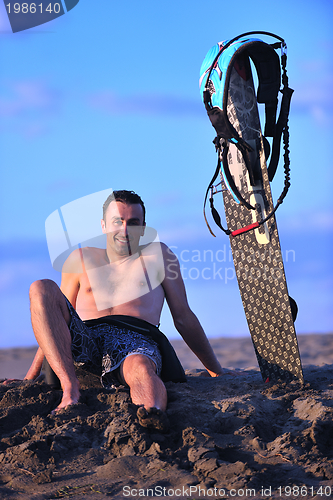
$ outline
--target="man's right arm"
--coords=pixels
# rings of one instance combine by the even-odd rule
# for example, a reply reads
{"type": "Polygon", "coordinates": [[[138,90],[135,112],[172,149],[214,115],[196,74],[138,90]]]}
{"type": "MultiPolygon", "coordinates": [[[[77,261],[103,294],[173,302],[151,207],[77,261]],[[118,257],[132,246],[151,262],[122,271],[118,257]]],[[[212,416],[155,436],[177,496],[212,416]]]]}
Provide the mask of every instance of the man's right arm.
{"type": "Polygon", "coordinates": [[[27,373],[24,378],[24,380],[35,380],[40,374],[44,358],[43,350],[39,347],[34,358],[32,363],[27,373]]]}
{"type": "Polygon", "coordinates": [[[60,288],[62,292],[70,302],[75,309],[76,306],[76,302],[80,287],[80,277],[83,271],[83,265],[82,250],[78,249],[72,252],[63,265],[62,274],[61,284],[60,288]]]}
{"type": "Polygon", "coordinates": [[[214,377],[222,374],[222,367],[217,359],[202,327],[198,319],[190,308],[187,300],[185,288],[178,260],[171,250],[166,245],[161,244],[164,257],[165,269],[165,277],[162,283],[168,305],[176,328],[186,343],[206,368],[210,375],[214,377]]]}

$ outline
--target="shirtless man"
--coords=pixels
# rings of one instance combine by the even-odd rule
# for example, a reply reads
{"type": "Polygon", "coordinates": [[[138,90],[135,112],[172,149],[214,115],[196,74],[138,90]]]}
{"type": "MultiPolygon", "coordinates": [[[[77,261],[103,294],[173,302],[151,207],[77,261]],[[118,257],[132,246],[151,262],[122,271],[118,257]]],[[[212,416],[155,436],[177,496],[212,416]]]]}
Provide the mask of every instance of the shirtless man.
{"type": "Polygon", "coordinates": [[[133,192],[115,191],[106,201],[103,207],[102,231],[107,235],[107,249],[87,248],[74,250],[64,264],[60,289],[52,280],[38,280],[31,285],[30,294],[32,324],[39,348],[25,379],[33,380],[39,376],[44,356],[59,379],[63,393],[61,402],[55,411],[77,403],[80,397],[79,382],[76,375],[74,361],[80,363],[88,361],[88,365],[96,364],[95,355],[89,360],[89,350],[103,350],[102,379],[110,374],[129,387],[132,402],[139,406],[138,415],[141,424],[148,415],[156,415],[159,419],[167,407],[167,393],[160,375],[161,356],[155,342],[148,338],[142,349],[136,345],[141,328],[131,330],[131,318],[153,328],[158,325],[163,304],[166,299],[176,328],[187,344],[203,364],[212,377],[220,376],[222,369],[197,318],[189,307],[177,258],[165,244],[155,242],[139,248],[139,241],[145,230],[145,208],[141,198],[133,192]],[[106,339],[103,346],[92,344],[91,349],[86,342],[89,332],[82,335],[82,328],[93,318],[93,327],[98,328],[99,318],[126,320],[127,329],[109,330],[109,338],[105,333],[105,327],[101,334],[95,332],[94,342],[99,342],[101,336],[106,339]],[[123,359],[119,359],[119,344],[116,362],[108,344],[119,334],[129,337],[134,335],[128,355],[124,354],[123,359]],[[84,349],[84,357],[79,353],[84,349]]]}

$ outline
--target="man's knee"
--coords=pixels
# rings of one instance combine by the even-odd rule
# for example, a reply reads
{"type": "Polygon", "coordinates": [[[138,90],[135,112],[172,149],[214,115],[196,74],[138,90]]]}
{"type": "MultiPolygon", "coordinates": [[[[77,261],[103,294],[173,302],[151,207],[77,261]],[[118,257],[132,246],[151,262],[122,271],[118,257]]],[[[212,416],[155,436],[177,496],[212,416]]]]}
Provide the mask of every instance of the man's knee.
{"type": "Polygon", "coordinates": [[[154,376],[156,373],[156,366],[152,359],[144,355],[138,354],[134,354],[126,357],[120,367],[119,373],[122,380],[129,384],[132,378],[137,378],[143,379],[147,377],[154,376]]]}
{"type": "Polygon", "coordinates": [[[30,287],[29,296],[30,296],[30,300],[33,300],[40,297],[49,296],[53,296],[57,294],[60,290],[58,286],[54,281],[47,279],[41,279],[43,280],[38,280],[32,283],[30,287]]]}
{"type": "Polygon", "coordinates": [[[61,291],[57,284],[53,281],[48,279],[41,279],[43,280],[38,280],[32,283],[30,287],[29,295],[32,309],[40,307],[48,307],[60,309],[67,323],[69,323],[70,319],[70,314],[64,296],[61,291]]]}
{"type": "Polygon", "coordinates": [[[138,354],[134,354],[129,356],[125,359],[126,362],[126,359],[131,362],[132,368],[133,369],[138,371],[147,372],[152,372],[156,373],[156,366],[153,360],[147,356],[146,355],[138,354]]]}

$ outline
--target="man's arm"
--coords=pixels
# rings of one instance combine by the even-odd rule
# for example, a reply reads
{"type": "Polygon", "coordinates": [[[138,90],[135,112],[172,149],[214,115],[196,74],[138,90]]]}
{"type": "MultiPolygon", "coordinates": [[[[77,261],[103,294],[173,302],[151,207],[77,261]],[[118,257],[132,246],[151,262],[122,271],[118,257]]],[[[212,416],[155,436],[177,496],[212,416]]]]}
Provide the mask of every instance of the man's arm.
{"type": "Polygon", "coordinates": [[[37,351],[33,361],[27,373],[24,378],[24,380],[34,380],[39,376],[44,358],[43,350],[39,347],[37,351]]]}
{"type": "Polygon", "coordinates": [[[80,287],[80,277],[83,271],[83,263],[82,250],[78,249],[72,252],[65,262],[63,266],[61,282],[60,288],[62,292],[67,298],[75,309],[76,306],[76,302],[80,287]]]}
{"type": "Polygon", "coordinates": [[[162,283],[168,305],[170,309],[174,322],[176,328],[186,343],[206,368],[210,375],[214,377],[222,374],[222,368],[216,357],[210,344],[199,321],[190,308],[187,299],[184,283],[181,274],[178,260],[172,251],[166,245],[162,244],[165,268],[165,277],[162,283]]]}

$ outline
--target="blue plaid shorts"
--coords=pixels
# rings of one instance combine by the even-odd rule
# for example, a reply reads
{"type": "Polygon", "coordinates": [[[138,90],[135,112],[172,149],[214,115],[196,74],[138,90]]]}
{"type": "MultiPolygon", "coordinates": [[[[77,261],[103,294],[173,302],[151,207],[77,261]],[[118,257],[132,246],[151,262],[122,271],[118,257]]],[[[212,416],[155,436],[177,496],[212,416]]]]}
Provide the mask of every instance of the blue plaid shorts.
{"type": "Polygon", "coordinates": [[[146,356],[152,360],[155,364],[157,373],[160,377],[162,365],[162,357],[158,345],[155,341],[144,334],[150,330],[146,328],[143,320],[141,325],[137,327],[138,319],[135,317],[135,325],[130,325],[130,318],[124,315],[124,321],[120,320],[118,315],[113,322],[112,316],[105,318],[99,318],[94,320],[82,321],[73,307],[65,296],[71,317],[71,321],[69,327],[72,339],[72,354],[75,365],[100,376],[102,385],[109,389],[119,385],[119,381],[115,372],[120,366],[126,357],[135,354],[141,354],[146,356]],[[129,319],[129,323],[125,322],[129,319]]]}

